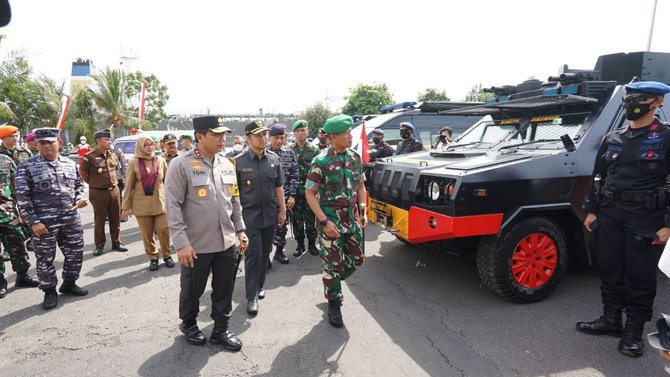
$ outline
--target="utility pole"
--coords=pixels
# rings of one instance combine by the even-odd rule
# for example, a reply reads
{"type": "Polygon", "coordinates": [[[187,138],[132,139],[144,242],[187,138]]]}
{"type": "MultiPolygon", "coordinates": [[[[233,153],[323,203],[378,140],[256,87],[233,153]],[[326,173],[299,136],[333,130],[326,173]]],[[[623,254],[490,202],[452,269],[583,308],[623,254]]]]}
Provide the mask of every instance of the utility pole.
{"type": "Polygon", "coordinates": [[[654,28],[656,10],[657,6],[657,0],[654,0],[652,12],[652,16],[650,26],[647,48],[646,52],[650,52],[651,50],[651,46],[654,28]]]}

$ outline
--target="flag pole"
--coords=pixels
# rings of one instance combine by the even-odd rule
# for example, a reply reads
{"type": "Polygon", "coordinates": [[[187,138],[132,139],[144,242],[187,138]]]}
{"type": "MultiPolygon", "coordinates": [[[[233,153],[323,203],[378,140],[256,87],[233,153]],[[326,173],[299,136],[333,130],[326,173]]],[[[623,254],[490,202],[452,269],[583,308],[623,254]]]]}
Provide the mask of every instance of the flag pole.
{"type": "Polygon", "coordinates": [[[59,138],[62,133],[63,128],[64,130],[65,121],[67,116],[67,112],[69,107],[70,100],[70,96],[64,95],[61,101],[62,103],[62,107],[59,119],[57,125],[57,126],[59,130],[59,138]]]}
{"type": "MultiPolygon", "coordinates": [[[[146,83],[142,81],[141,88],[141,94],[139,110],[139,119],[144,121],[145,117],[145,101],[146,87],[146,83]]],[[[141,121],[138,127],[141,129],[141,121]]]]}

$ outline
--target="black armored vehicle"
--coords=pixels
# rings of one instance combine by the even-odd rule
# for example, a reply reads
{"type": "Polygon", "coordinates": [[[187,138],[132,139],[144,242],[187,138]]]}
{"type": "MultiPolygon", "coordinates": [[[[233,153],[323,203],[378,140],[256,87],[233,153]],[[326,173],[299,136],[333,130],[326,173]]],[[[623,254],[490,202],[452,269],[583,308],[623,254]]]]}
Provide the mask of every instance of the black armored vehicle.
{"type": "MultiPolygon", "coordinates": [[[[483,105],[444,111],[448,114],[479,116],[483,118],[445,150],[420,152],[389,158],[374,165],[367,183],[370,195],[369,218],[389,230],[406,243],[464,253],[475,252],[479,275],[485,285],[503,298],[513,302],[533,302],[545,298],[556,288],[564,274],[570,256],[591,261],[591,235],[582,225],[585,215],[583,207],[585,196],[591,184],[593,167],[598,147],[605,133],[624,126],[622,103],[623,86],[636,76],[643,80],[670,83],[670,54],[643,52],[600,56],[594,70],[571,70],[564,66],[563,72],[544,83],[537,80],[529,80],[517,86],[494,87],[490,89],[497,96],[483,105]]],[[[661,110],[656,115],[663,121],[667,121],[666,115],[661,110]]]]}

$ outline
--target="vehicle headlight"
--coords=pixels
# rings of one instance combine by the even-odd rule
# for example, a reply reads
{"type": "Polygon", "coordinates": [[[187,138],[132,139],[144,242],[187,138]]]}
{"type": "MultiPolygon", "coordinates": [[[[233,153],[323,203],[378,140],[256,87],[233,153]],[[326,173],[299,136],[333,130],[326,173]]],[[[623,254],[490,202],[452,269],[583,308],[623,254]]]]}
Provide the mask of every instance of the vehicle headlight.
{"type": "Polygon", "coordinates": [[[439,199],[441,192],[440,186],[438,182],[436,181],[432,181],[429,185],[429,193],[431,200],[436,201],[439,199]]]}

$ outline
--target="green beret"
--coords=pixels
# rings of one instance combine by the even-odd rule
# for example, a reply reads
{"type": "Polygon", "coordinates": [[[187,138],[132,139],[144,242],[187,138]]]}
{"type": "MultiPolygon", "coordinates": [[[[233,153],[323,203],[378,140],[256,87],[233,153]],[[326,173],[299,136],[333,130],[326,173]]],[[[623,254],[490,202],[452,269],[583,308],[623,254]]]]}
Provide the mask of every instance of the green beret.
{"type": "Polygon", "coordinates": [[[300,128],[307,128],[308,126],[308,122],[305,120],[299,120],[295,122],[292,127],[292,130],[295,131],[300,128]]]}
{"type": "Polygon", "coordinates": [[[352,117],[348,115],[341,114],[330,118],[325,123],[323,128],[326,133],[331,134],[337,134],[345,131],[352,127],[353,123],[352,117]]]}
{"type": "Polygon", "coordinates": [[[193,137],[190,135],[181,135],[179,139],[182,140],[186,140],[184,139],[188,140],[193,141],[193,137]]]}
{"type": "Polygon", "coordinates": [[[154,136],[149,137],[156,143],[159,143],[160,142],[160,138],[159,137],[154,135],[154,136]]]}

